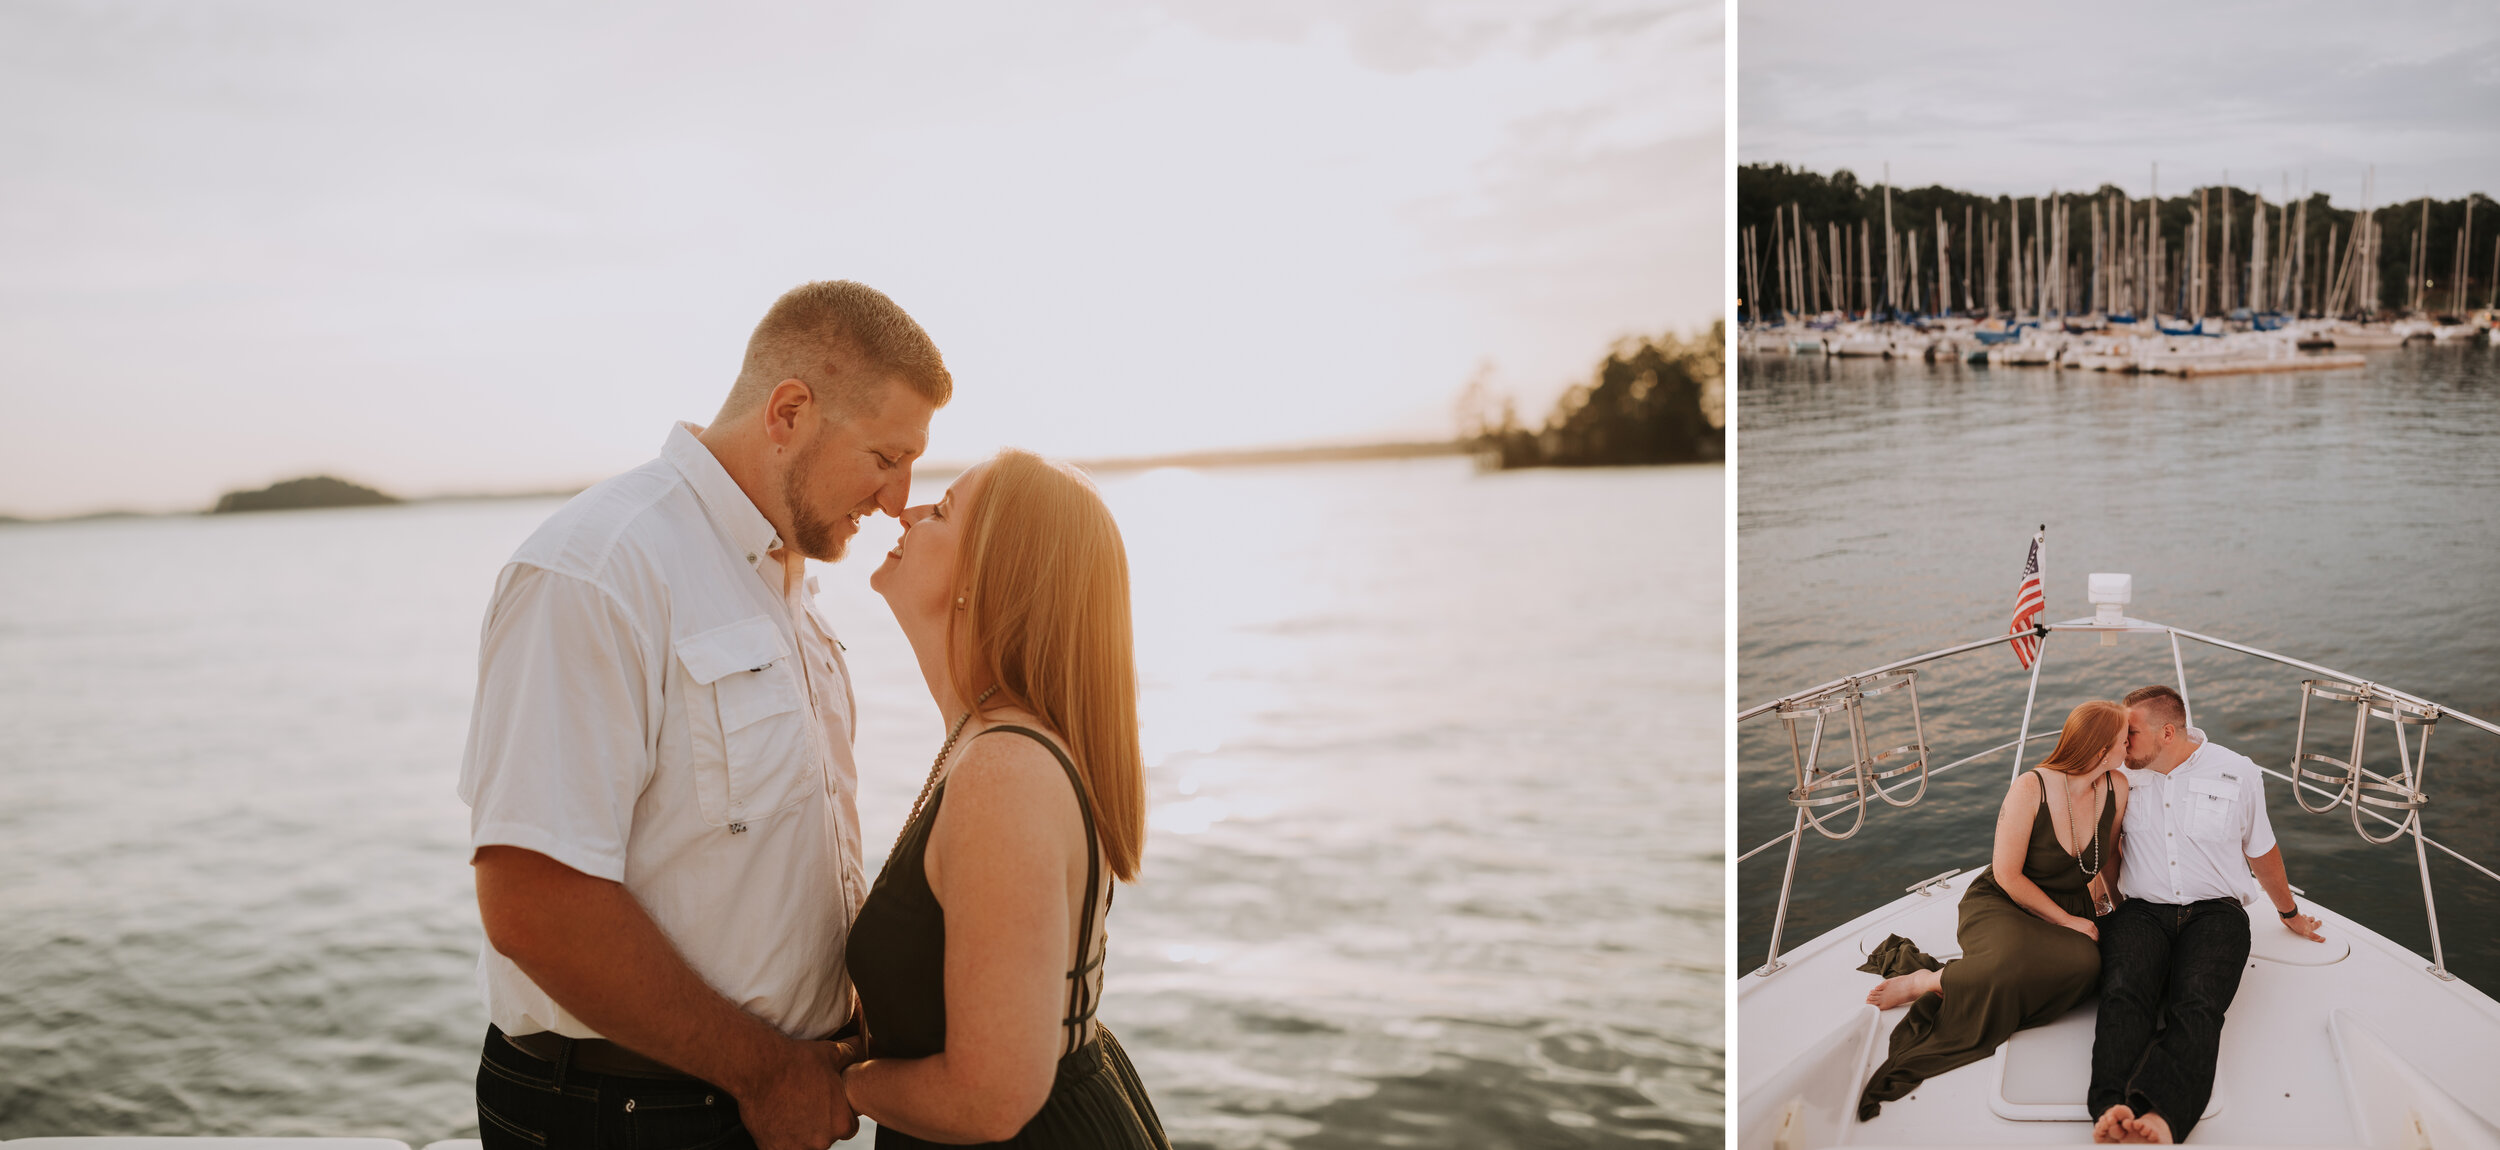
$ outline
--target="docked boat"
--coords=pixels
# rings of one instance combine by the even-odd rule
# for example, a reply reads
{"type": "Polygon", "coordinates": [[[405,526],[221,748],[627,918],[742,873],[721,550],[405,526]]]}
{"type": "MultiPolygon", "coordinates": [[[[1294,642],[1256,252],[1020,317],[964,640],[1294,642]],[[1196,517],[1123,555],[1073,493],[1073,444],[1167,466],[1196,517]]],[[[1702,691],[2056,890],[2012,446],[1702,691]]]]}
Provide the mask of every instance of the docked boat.
{"type": "Polygon", "coordinates": [[[2325,341],[2336,350],[2381,350],[2399,347],[2411,337],[2410,331],[2400,331],[2388,325],[2341,323],[2313,329],[2313,338],[2325,341]]]}
{"type": "Polygon", "coordinates": [[[2052,342],[2048,339],[2035,337],[1999,344],[1986,349],[1986,363],[1992,367],[2035,366],[2055,366],[2065,346],[2062,341],[2052,342]]]}
{"type": "Polygon", "coordinates": [[[2092,575],[2093,616],[1917,654],[1747,708],[1737,720],[1780,722],[1790,737],[1791,830],[1743,852],[1738,861],[1781,847],[1788,853],[1767,955],[1738,981],[1736,1144],[1746,1150],[1808,1150],[1821,1147],[2002,1146],[2091,1141],[2085,1102],[2097,1005],[2091,998],[2050,1024],[2019,1031],[1987,1058],[1930,1079],[1864,1123],[1855,1118],[1859,1093],[1887,1054],[1889,1033],[1910,1008],[1881,1011],[1864,1000],[1880,978],[1859,968],[1890,935],[1901,935],[1939,959],[1957,958],[1957,901],[1988,863],[1986,842],[1974,843],[1969,865],[1927,878],[1819,937],[1788,947],[1783,936],[1800,852],[1811,842],[1850,838],[1872,817],[1912,817],[1930,779],[1957,769],[2020,771],[2028,745],[2057,738],[2033,716],[2040,668],[2064,634],[2166,638],[2193,729],[2194,699],[2179,650],[2189,642],[2247,655],[2303,676],[2294,755],[2286,771],[2261,766],[2311,814],[2349,821],[2365,840],[2414,854],[2432,954],[2422,956],[2296,890],[2303,910],[2323,921],[2321,946],[2279,928],[2251,877],[2242,902],[2256,902],[2249,967],[2225,1019],[2212,1101],[2191,1136],[2199,1145],[2500,1149],[2500,1002],[2447,971],[2428,858],[2447,854],[2496,883],[2500,874],[2425,835],[2422,824],[2429,737],[2437,727],[2463,728],[2462,737],[2500,736],[2500,725],[2391,687],[2284,655],[2123,614],[2133,592],[2128,576],[2092,575]],[[1940,701],[1918,695],[1921,669],[2027,638],[2040,642],[2020,725],[2008,741],[1932,766],[1925,725],[1940,701]],[[1905,727],[1909,741],[1885,751],[1870,731],[1905,727]]]}
{"type": "Polygon", "coordinates": [[[1885,325],[1881,328],[1847,328],[1835,331],[1827,341],[1828,355],[1839,358],[1909,358],[1924,357],[1925,342],[1912,340],[1885,325]]]}

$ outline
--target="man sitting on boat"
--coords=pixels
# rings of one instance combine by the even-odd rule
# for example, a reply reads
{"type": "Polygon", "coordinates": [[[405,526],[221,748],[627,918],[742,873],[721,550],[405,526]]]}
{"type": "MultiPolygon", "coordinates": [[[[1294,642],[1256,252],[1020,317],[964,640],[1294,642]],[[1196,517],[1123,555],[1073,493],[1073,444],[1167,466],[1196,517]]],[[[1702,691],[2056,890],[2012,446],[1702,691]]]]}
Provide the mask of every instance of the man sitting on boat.
{"type": "Polygon", "coordinates": [[[2118,884],[2121,904],[2100,922],[2100,999],[2087,1100],[2097,1142],[2173,1143],[2187,1138],[2211,1098],[2222,1023],[2247,965],[2252,940],[2239,876],[2253,872],[2287,930],[2320,943],[2319,920],[2299,912],[2265,811],[2260,770],[2250,759],[2209,742],[2201,730],[2188,726],[2184,702],[2177,690],[2155,684],[2129,692],[2125,774],[2133,797],[2122,821],[2118,884]]]}

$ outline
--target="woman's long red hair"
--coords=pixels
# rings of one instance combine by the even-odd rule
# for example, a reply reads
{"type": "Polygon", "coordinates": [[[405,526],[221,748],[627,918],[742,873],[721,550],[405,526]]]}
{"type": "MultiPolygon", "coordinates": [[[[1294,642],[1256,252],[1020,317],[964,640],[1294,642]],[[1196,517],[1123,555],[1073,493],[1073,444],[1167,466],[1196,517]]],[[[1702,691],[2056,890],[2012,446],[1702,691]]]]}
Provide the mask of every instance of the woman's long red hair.
{"type": "Polygon", "coordinates": [[[1010,448],[992,459],[968,520],[956,578],[967,607],[950,618],[949,649],[968,656],[951,661],[950,674],[960,698],[975,698],[977,685],[996,683],[1001,699],[1034,712],[1064,740],[1079,771],[1110,868],[1122,881],[1135,881],[1142,858],[1146,803],[1137,711],[1137,685],[1125,547],[1116,524],[1095,487],[1079,470],[1010,448]]]}
{"type": "Polygon", "coordinates": [[[2083,703],[2071,711],[2051,752],[2041,765],[2071,775],[2084,773],[2096,765],[2127,729],[2127,707],[2114,701],[2094,700],[2083,703]]]}

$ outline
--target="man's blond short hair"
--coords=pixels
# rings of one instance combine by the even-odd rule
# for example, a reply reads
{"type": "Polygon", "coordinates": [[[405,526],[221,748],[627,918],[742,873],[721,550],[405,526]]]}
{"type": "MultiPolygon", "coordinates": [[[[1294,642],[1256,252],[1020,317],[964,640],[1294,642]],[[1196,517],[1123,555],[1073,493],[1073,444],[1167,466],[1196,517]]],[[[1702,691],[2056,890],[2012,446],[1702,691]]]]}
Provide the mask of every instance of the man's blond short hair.
{"type": "Polygon", "coordinates": [[[888,380],[901,383],[936,407],[951,399],[951,377],[935,344],[917,322],[883,293],[853,281],[816,281],[789,290],[776,301],[751,334],[739,376],[720,411],[718,421],[744,415],[762,405],[780,381],[794,378],[807,383],[830,415],[843,419],[872,413],[888,380]]]}
{"type": "Polygon", "coordinates": [[[2130,692],[2123,698],[2129,708],[2143,708],[2153,720],[2186,729],[2187,715],[2183,697],[2175,689],[2162,685],[2149,685],[2130,692]]]}

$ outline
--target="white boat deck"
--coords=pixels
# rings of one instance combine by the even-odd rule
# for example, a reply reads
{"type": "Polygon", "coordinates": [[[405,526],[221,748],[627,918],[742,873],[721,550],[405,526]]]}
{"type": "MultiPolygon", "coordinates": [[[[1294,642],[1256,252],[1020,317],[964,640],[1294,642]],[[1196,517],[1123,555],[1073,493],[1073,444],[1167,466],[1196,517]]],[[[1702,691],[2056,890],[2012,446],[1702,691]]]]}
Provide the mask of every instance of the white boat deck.
{"type": "MultiPolygon", "coordinates": [[[[2324,945],[2294,937],[2263,910],[2251,924],[2252,956],[2222,1034],[2213,1104],[2190,1138],[2195,1145],[2500,1149],[2500,1003],[2463,982],[2438,979],[2422,957],[2304,898],[2302,907],[2323,920],[2324,945]]],[[[1908,1008],[1879,1012],[1863,1001],[1879,977],[1857,970],[1868,949],[1897,932],[1940,960],[1956,957],[1957,902],[1979,870],[1974,868],[1920,894],[1910,894],[1784,954],[1774,974],[1747,973],[1738,983],[1738,1146],[1745,1150],[1896,1146],[2007,1146],[2091,1142],[2084,1104],[2096,1005],[2090,1001],[2050,1026],[2020,1032],[1988,1058],[1930,1080],[1867,1123],[1854,1118],[1858,1093],[1887,1053],[1889,1034],[1908,1008]]]]}

